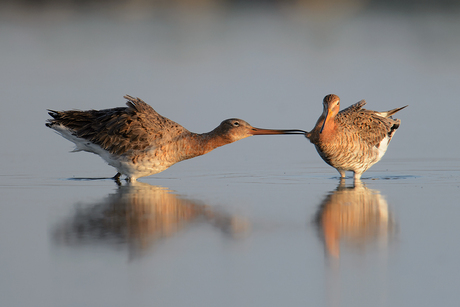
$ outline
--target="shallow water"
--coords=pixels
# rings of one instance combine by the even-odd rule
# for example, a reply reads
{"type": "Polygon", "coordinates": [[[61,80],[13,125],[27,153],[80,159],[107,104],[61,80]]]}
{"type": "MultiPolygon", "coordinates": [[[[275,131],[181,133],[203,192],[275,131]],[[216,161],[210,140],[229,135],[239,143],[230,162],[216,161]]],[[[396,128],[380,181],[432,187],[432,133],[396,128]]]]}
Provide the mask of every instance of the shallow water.
{"type": "Polygon", "coordinates": [[[2,306],[432,306],[453,306],[460,303],[459,228],[460,167],[458,133],[460,46],[458,13],[422,13],[410,15],[355,10],[337,14],[332,23],[298,11],[252,9],[184,15],[147,16],[125,19],[91,13],[52,18],[45,13],[19,18],[4,15],[0,22],[0,82],[3,96],[0,117],[1,168],[0,179],[0,301],[2,306]],[[223,147],[201,157],[182,162],[157,175],[140,179],[138,185],[118,184],[106,178],[116,173],[97,156],[83,153],[68,153],[74,146],[45,127],[46,109],[106,108],[124,105],[123,94],[136,95],[152,105],[157,111],[196,132],[210,131],[225,118],[240,117],[257,127],[311,129],[321,112],[322,97],[332,92],[341,96],[343,107],[366,98],[369,109],[384,110],[410,104],[396,116],[403,121],[384,158],[363,175],[363,185],[354,186],[351,176],[341,183],[337,172],[322,161],[312,145],[302,136],[255,136],[223,147]]]}

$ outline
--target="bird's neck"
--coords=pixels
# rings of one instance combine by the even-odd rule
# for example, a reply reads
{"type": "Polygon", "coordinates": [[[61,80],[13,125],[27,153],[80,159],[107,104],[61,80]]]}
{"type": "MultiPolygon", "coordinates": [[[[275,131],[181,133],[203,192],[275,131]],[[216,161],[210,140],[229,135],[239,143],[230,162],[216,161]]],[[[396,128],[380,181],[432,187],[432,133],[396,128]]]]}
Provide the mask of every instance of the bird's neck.
{"type": "Polygon", "coordinates": [[[306,134],[306,136],[312,143],[317,144],[321,142],[326,142],[330,140],[335,134],[337,127],[337,125],[335,121],[335,116],[330,116],[328,117],[323,129],[322,132],[320,132],[324,122],[325,118],[324,114],[319,117],[319,118],[315,126],[311,131],[306,134]]]}
{"type": "Polygon", "coordinates": [[[199,138],[201,146],[202,146],[203,154],[205,154],[217,148],[227,144],[231,143],[232,141],[225,137],[216,133],[214,132],[216,131],[212,131],[208,133],[199,134],[199,138]]]}
{"type": "Polygon", "coordinates": [[[218,147],[231,143],[229,140],[211,131],[211,132],[201,134],[193,133],[188,137],[182,139],[183,157],[182,156],[183,160],[206,154],[207,153],[218,147]]]}

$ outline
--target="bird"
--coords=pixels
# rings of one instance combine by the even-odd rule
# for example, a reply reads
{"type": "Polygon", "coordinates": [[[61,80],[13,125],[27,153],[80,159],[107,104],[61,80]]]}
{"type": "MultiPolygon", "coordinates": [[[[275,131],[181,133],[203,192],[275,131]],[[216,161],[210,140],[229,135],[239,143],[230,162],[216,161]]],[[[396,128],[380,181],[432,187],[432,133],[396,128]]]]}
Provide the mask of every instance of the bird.
{"type": "Polygon", "coordinates": [[[315,145],[318,153],[325,162],[336,169],[340,173],[341,178],[345,178],[345,171],[354,171],[354,180],[359,180],[364,172],[381,159],[385,153],[392,138],[402,122],[398,119],[393,119],[391,116],[408,106],[397,108],[384,112],[380,112],[363,109],[366,102],[362,100],[340,111],[340,98],[334,94],[329,94],[324,97],[323,102],[323,111],[316,123],[315,127],[304,135],[315,145]]]}
{"type": "Polygon", "coordinates": [[[46,125],[76,145],[74,152],[84,151],[97,154],[111,166],[117,169],[117,174],[112,178],[118,181],[121,175],[125,175],[127,181],[135,182],[138,178],[162,172],[178,162],[205,154],[218,147],[255,135],[296,134],[303,134],[307,131],[299,130],[276,130],[255,128],[243,120],[235,118],[225,120],[211,132],[199,134],[191,132],[182,126],[158,113],[148,104],[141,99],[126,95],[126,106],[100,110],[91,110],[83,111],[79,110],[57,111],[48,109],[48,113],[52,118],[47,120],[46,125]]]}

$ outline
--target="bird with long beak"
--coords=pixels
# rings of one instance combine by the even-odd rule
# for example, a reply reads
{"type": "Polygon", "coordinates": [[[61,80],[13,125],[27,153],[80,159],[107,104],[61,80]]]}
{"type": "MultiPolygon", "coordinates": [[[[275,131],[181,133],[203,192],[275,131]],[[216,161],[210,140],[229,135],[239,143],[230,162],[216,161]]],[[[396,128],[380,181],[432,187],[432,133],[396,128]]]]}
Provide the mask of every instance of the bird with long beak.
{"type": "Polygon", "coordinates": [[[159,114],[149,105],[140,99],[128,96],[123,97],[128,100],[127,107],[121,107],[109,109],[81,111],[77,110],[61,111],[48,110],[52,119],[48,119],[46,126],[54,130],[77,146],[73,152],[84,151],[97,154],[118,171],[114,177],[117,181],[121,175],[125,175],[128,181],[135,181],[140,177],[147,176],[161,172],[178,162],[205,154],[216,148],[242,139],[254,135],[305,134],[304,130],[278,130],[254,128],[243,120],[234,118],[225,120],[213,130],[207,133],[198,134],[189,131],[180,125],[159,114]]]}
{"type": "Polygon", "coordinates": [[[363,100],[358,102],[339,112],[340,108],[340,100],[337,95],[332,94],[325,96],[323,102],[323,112],[312,131],[304,134],[315,146],[319,154],[324,161],[336,169],[340,174],[341,178],[345,178],[345,171],[354,171],[354,180],[359,180],[364,172],[381,159],[385,153],[394,134],[399,127],[401,122],[399,119],[393,119],[391,116],[407,106],[390,110],[385,112],[380,112],[368,110],[361,108],[367,103],[363,100]]]}

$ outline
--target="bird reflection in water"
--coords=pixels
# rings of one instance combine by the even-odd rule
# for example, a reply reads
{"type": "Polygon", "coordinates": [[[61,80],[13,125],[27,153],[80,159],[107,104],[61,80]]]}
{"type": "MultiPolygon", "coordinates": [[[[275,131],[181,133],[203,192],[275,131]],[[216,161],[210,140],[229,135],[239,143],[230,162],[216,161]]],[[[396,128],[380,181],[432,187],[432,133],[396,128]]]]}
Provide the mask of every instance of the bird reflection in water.
{"type": "Polygon", "coordinates": [[[248,233],[250,228],[249,222],[243,217],[229,214],[198,201],[182,198],[167,188],[137,182],[124,185],[120,185],[115,193],[109,195],[101,201],[89,204],[83,204],[79,203],[73,216],[56,227],[53,235],[56,243],[65,245],[74,246],[105,243],[118,248],[123,243],[128,246],[131,258],[138,256],[159,241],[171,237],[195,223],[208,223],[230,237],[241,237],[248,233]]]}
{"type": "Polygon", "coordinates": [[[384,198],[381,196],[379,191],[368,189],[360,180],[356,180],[352,186],[346,187],[345,180],[341,180],[338,188],[328,194],[321,204],[315,218],[315,222],[319,233],[325,246],[326,253],[335,258],[339,258],[340,254],[340,243],[342,242],[356,250],[365,250],[365,248],[373,243],[381,243],[386,246],[395,229],[395,223],[388,209],[388,205],[384,198]]]}

